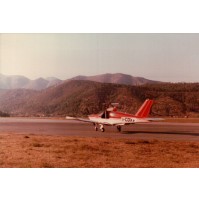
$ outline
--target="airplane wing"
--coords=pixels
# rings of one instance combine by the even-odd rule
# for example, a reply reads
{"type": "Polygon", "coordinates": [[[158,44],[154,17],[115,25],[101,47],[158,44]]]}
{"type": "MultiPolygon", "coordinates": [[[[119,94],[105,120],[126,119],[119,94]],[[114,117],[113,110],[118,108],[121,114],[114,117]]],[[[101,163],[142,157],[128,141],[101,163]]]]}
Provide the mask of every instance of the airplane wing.
{"type": "Polygon", "coordinates": [[[131,118],[127,118],[127,121],[126,121],[119,123],[114,123],[102,122],[94,121],[84,118],[78,118],[74,117],[66,116],[66,119],[69,120],[74,120],[90,123],[97,123],[110,126],[121,126],[140,123],[145,123],[155,121],[161,121],[165,119],[162,118],[134,118],[132,121],[131,118]]]}
{"type": "Polygon", "coordinates": [[[86,122],[93,123],[95,122],[88,119],[80,118],[73,117],[67,116],[66,115],[66,119],[69,120],[74,120],[86,122]]]}
{"type": "Polygon", "coordinates": [[[161,118],[145,118],[145,120],[150,121],[163,121],[165,119],[161,118]]]}
{"type": "Polygon", "coordinates": [[[107,122],[101,122],[89,120],[90,119],[78,118],[74,117],[66,116],[66,119],[69,120],[75,120],[84,122],[93,123],[97,123],[110,126],[114,125],[115,124],[111,124],[107,122]]]}

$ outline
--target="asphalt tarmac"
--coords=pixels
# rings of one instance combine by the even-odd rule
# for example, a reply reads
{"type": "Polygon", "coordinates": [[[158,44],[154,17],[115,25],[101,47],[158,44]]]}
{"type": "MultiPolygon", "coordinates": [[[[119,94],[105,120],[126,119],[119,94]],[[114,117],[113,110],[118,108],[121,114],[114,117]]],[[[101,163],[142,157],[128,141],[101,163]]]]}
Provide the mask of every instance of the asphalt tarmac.
{"type": "Polygon", "coordinates": [[[89,123],[85,123],[77,121],[71,120],[47,119],[23,118],[0,118],[0,133],[15,134],[24,134],[28,135],[32,134],[43,135],[60,135],[80,137],[96,137],[119,138],[142,139],[172,140],[193,141],[199,141],[199,123],[166,123],[162,122],[154,123],[136,124],[122,127],[122,132],[118,134],[116,127],[112,126],[105,126],[105,132],[103,133],[100,131],[95,131],[93,125],[89,123]]]}

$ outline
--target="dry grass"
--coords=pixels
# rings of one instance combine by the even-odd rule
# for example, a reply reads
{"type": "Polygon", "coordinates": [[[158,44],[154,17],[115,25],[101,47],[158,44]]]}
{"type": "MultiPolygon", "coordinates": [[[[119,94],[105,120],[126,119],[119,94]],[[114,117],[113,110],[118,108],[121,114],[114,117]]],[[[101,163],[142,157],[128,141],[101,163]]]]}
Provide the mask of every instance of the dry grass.
{"type": "Polygon", "coordinates": [[[63,167],[135,167],[199,167],[199,142],[182,142],[150,140],[136,140],[124,139],[102,138],[80,138],[76,137],[54,136],[33,135],[9,134],[0,134],[0,167],[36,167],[40,168],[63,167]]]}

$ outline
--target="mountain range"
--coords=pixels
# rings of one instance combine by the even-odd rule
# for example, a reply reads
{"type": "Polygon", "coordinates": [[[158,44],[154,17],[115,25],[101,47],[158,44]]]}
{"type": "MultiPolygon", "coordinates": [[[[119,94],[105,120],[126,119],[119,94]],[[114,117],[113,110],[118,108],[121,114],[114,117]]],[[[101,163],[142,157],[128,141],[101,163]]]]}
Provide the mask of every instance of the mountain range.
{"type": "Polygon", "coordinates": [[[72,80],[82,80],[93,81],[103,83],[108,83],[123,84],[128,85],[137,86],[145,84],[151,84],[160,83],[160,81],[156,81],[147,79],[142,77],[136,77],[129,75],[120,73],[112,74],[108,74],[109,73],[105,74],[92,76],[79,76],[69,79],[72,80]]]}
{"type": "Polygon", "coordinates": [[[1,74],[0,75],[0,89],[17,89],[21,88],[26,89],[41,90],[49,87],[52,86],[59,84],[63,81],[57,78],[52,77],[44,79],[45,78],[40,78],[33,80],[30,79],[24,76],[16,75],[8,76],[1,74]]]}
{"type": "Polygon", "coordinates": [[[75,80],[82,80],[93,81],[103,83],[108,83],[123,84],[135,86],[146,84],[161,83],[158,81],[150,80],[145,78],[139,77],[133,77],[133,76],[120,73],[115,73],[117,74],[106,74],[91,76],[77,76],[67,80],[61,80],[55,77],[44,78],[40,78],[33,80],[30,79],[24,76],[16,75],[8,76],[1,74],[0,75],[0,89],[25,89],[42,90],[52,86],[55,86],[61,84],[66,81],[75,80]]]}

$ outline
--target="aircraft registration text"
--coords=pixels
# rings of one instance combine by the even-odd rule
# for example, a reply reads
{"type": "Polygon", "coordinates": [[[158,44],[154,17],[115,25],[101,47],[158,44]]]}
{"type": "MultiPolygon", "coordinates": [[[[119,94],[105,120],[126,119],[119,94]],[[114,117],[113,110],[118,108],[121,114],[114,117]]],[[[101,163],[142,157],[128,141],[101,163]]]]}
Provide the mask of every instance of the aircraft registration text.
{"type": "Polygon", "coordinates": [[[135,120],[133,118],[125,117],[120,118],[123,119],[121,120],[127,123],[133,123],[135,120]]]}

